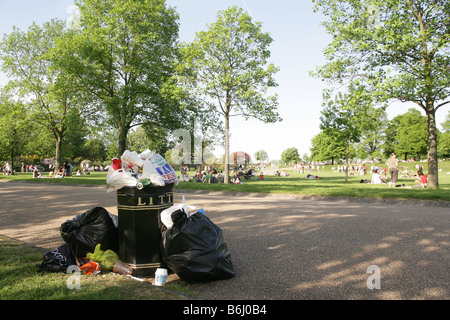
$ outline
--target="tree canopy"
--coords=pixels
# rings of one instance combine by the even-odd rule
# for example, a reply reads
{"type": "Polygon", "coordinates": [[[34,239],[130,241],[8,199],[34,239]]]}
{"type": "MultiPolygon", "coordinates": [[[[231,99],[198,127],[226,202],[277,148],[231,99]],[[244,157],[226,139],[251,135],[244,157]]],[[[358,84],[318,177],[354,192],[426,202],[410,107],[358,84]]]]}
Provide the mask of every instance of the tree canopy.
{"type": "Polygon", "coordinates": [[[300,161],[300,157],[298,151],[298,149],[294,147],[292,147],[283,151],[283,152],[281,155],[281,160],[283,163],[290,164],[294,162],[300,161]]]}
{"type": "Polygon", "coordinates": [[[65,28],[66,23],[55,19],[40,26],[34,23],[25,32],[15,27],[11,33],[4,36],[0,46],[2,65],[3,70],[12,78],[8,85],[17,89],[15,99],[26,101],[27,111],[31,119],[51,131],[56,145],[55,151],[56,169],[62,163],[62,141],[69,133],[72,127],[80,122],[80,114],[83,110],[79,97],[79,88],[75,86],[70,75],[64,72],[56,66],[54,54],[52,54],[57,42],[66,39],[67,34],[65,28]]]}
{"type": "Polygon", "coordinates": [[[396,99],[405,102],[412,102],[425,111],[428,130],[427,140],[428,146],[428,187],[438,187],[437,152],[437,134],[435,114],[438,109],[449,103],[450,87],[450,2],[430,0],[314,0],[316,10],[322,12],[328,19],[322,23],[327,32],[333,35],[333,40],[325,50],[326,64],[318,68],[316,75],[331,83],[341,84],[358,79],[364,82],[377,98],[384,100],[396,99]]]}
{"type": "Polygon", "coordinates": [[[79,9],[79,28],[72,33],[70,41],[60,41],[57,53],[60,58],[60,66],[77,79],[77,83],[90,99],[92,108],[99,107],[107,123],[118,131],[119,156],[125,151],[128,132],[132,127],[147,123],[152,123],[172,130],[180,125],[182,111],[177,100],[172,99],[168,84],[174,70],[174,62],[177,56],[178,22],[178,15],[174,9],[166,5],[165,0],[143,0],[137,1],[117,0],[80,0],[75,2],[79,9]]]}

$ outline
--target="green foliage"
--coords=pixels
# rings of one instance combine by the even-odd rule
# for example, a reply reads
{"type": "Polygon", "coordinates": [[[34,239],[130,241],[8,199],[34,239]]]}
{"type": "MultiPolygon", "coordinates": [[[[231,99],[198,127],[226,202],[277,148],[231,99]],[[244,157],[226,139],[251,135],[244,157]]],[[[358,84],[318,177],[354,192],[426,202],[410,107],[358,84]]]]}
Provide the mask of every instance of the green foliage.
{"type": "Polygon", "coordinates": [[[297,148],[293,147],[291,147],[282,152],[281,157],[281,162],[287,164],[291,164],[294,162],[300,161],[300,157],[297,148]]]}
{"type": "Polygon", "coordinates": [[[164,0],[121,1],[109,0],[81,0],[75,2],[80,9],[79,28],[70,34],[70,41],[59,42],[57,53],[61,57],[59,62],[66,72],[74,77],[86,96],[91,100],[91,106],[101,110],[106,122],[118,131],[119,155],[126,149],[126,138],[131,127],[147,122],[153,122],[169,128],[174,128],[179,125],[181,114],[177,101],[171,98],[166,85],[173,73],[173,63],[178,54],[176,46],[178,34],[178,15],[174,10],[166,5],[164,0]]]}
{"type": "Polygon", "coordinates": [[[13,100],[5,87],[1,94],[0,107],[0,158],[5,159],[9,159],[11,165],[13,166],[14,157],[20,154],[24,149],[28,140],[30,130],[30,126],[28,125],[28,121],[25,105],[20,102],[13,100]]]}
{"type": "Polygon", "coordinates": [[[266,151],[264,150],[260,150],[255,153],[255,157],[256,161],[263,161],[267,162],[269,159],[269,157],[266,151]]]}
{"type": "Polygon", "coordinates": [[[444,123],[441,124],[444,129],[445,132],[450,131],[450,111],[448,111],[446,118],[444,123]]]}
{"type": "Polygon", "coordinates": [[[145,124],[138,127],[133,131],[129,133],[128,140],[129,149],[136,151],[139,153],[147,149],[153,150],[159,154],[163,155],[170,149],[171,145],[168,139],[169,135],[168,130],[160,127],[153,127],[150,125],[145,125],[145,124]]]}
{"type": "MultiPolygon", "coordinates": [[[[364,130],[368,130],[374,126],[373,119],[374,114],[372,105],[373,100],[364,87],[360,86],[355,82],[350,85],[348,93],[338,92],[333,100],[327,90],[324,95],[324,107],[321,112],[321,129],[325,131],[327,135],[333,135],[338,139],[345,141],[346,145],[346,161],[347,165],[350,155],[350,143],[359,142],[364,130]]],[[[348,178],[346,170],[346,182],[348,178]]]]}
{"type": "Polygon", "coordinates": [[[388,122],[386,113],[384,108],[368,108],[368,114],[370,125],[363,127],[360,142],[357,147],[360,155],[360,158],[364,159],[369,158],[373,160],[376,157],[382,157],[382,146],[385,140],[385,135],[386,127],[388,122]]]}
{"type": "Polygon", "coordinates": [[[410,155],[418,158],[419,160],[421,154],[426,154],[427,148],[427,126],[426,117],[422,116],[418,110],[410,109],[406,114],[397,116],[396,120],[398,123],[397,130],[395,138],[396,142],[395,147],[395,152],[399,155],[404,155],[405,159],[410,155]]]}
{"type": "Polygon", "coordinates": [[[93,138],[93,139],[88,140],[84,143],[83,147],[83,151],[79,154],[82,154],[85,159],[89,159],[93,161],[97,160],[98,161],[102,161],[106,160],[106,148],[102,140],[101,140],[97,138],[93,138]]]}
{"type": "Polygon", "coordinates": [[[314,161],[325,161],[332,160],[332,164],[337,160],[346,155],[346,140],[340,139],[338,135],[333,134],[326,131],[321,131],[318,135],[314,136],[311,142],[312,143],[311,150],[311,159],[314,161]]]}
{"type": "Polygon", "coordinates": [[[34,22],[25,33],[14,27],[10,34],[5,35],[0,45],[0,51],[3,69],[13,80],[9,81],[9,86],[16,89],[15,95],[24,101],[30,101],[25,104],[29,120],[50,131],[55,141],[55,155],[57,168],[62,160],[62,141],[73,128],[74,123],[79,122],[80,105],[78,95],[79,91],[72,81],[71,76],[61,70],[56,63],[56,57],[53,53],[57,42],[66,37],[65,22],[58,20],[52,20],[40,26],[34,22]]]}
{"type": "Polygon", "coordinates": [[[440,158],[446,158],[450,157],[450,131],[446,131],[438,137],[438,154],[440,158]]]}

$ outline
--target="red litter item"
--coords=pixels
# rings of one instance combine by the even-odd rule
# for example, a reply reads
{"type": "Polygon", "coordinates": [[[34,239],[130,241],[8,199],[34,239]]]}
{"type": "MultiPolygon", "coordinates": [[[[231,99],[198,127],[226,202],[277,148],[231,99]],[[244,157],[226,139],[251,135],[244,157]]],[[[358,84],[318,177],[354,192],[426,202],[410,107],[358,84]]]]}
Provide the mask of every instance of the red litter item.
{"type": "Polygon", "coordinates": [[[122,168],[122,160],[117,158],[113,158],[112,161],[112,166],[114,170],[117,170],[122,168]]]}

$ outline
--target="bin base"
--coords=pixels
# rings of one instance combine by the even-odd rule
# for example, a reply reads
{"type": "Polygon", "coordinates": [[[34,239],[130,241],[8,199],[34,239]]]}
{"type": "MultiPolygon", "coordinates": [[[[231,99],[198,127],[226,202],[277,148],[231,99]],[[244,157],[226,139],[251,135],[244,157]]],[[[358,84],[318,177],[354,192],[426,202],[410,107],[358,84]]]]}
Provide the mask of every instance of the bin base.
{"type": "Polygon", "coordinates": [[[162,263],[157,263],[137,264],[132,264],[128,263],[127,265],[132,269],[132,275],[138,277],[149,277],[153,278],[155,277],[155,273],[158,268],[168,268],[162,263]]]}

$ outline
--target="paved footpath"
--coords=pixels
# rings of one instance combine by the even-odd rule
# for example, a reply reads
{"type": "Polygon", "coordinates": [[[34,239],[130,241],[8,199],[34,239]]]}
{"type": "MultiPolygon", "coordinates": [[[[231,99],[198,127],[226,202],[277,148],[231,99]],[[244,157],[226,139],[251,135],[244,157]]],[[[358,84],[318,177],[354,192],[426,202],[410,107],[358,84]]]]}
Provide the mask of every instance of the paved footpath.
{"type": "MultiPolygon", "coordinates": [[[[225,240],[230,250],[236,274],[233,279],[190,285],[192,290],[198,292],[202,299],[243,300],[372,299],[450,299],[450,210],[448,204],[428,205],[420,203],[406,203],[367,201],[349,201],[345,199],[326,200],[250,194],[210,192],[178,191],[174,195],[175,203],[181,202],[181,196],[185,195],[187,203],[204,209],[209,217],[223,230],[225,240]]],[[[59,233],[59,227],[65,221],[95,206],[104,207],[113,214],[117,214],[115,193],[107,193],[105,187],[11,182],[0,182],[0,234],[40,247],[52,249],[64,243],[59,233]]]]}

